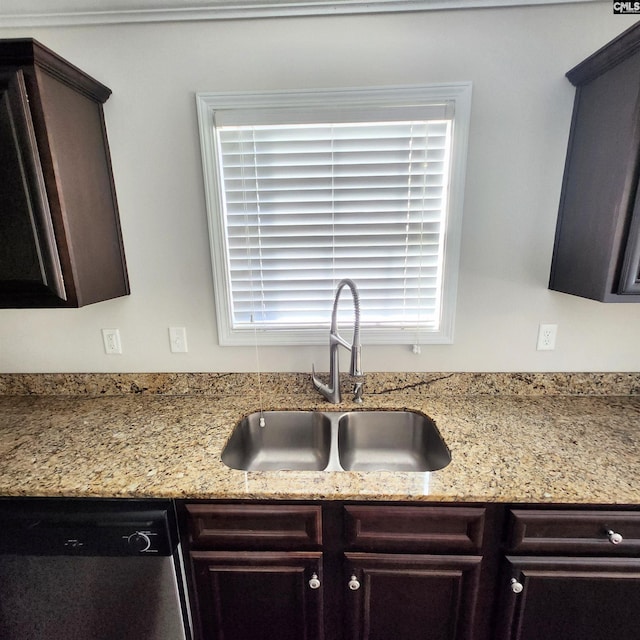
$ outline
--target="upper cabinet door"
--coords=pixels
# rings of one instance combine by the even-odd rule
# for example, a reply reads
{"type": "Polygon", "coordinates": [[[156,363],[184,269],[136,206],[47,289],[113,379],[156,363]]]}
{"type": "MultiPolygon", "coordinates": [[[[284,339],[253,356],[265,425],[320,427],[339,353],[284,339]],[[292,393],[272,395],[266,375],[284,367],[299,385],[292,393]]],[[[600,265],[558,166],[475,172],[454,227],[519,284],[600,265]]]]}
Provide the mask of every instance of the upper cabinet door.
{"type": "Polygon", "coordinates": [[[78,307],[126,295],[129,289],[116,197],[102,106],[110,94],[110,90],[33,39],[0,40],[0,307],[78,307]]]}
{"type": "Polygon", "coordinates": [[[640,152],[640,22],[567,73],[567,78],[577,87],[562,188],[549,288],[555,290],[604,302],[640,302],[640,211],[635,201],[638,188],[640,152]]]}
{"type": "Polygon", "coordinates": [[[0,295],[34,297],[51,297],[66,301],[61,267],[59,262],[42,169],[37,148],[35,133],[31,118],[23,72],[19,69],[0,72],[0,295]]]}

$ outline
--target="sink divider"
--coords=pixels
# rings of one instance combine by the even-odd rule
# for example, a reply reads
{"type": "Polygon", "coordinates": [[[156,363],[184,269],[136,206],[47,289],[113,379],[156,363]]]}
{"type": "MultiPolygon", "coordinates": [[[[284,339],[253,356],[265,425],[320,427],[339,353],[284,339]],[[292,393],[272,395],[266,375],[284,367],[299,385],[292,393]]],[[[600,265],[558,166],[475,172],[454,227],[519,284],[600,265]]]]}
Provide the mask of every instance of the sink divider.
{"type": "Polygon", "coordinates": [[[344,468],[340,465],[338,444],[339,424],[341,418],[349,412],[344,411],[317,411],[329,419],[331,427],[329,457],[328,463],[324,470],[327,471],[344,471],[344,468]]]}

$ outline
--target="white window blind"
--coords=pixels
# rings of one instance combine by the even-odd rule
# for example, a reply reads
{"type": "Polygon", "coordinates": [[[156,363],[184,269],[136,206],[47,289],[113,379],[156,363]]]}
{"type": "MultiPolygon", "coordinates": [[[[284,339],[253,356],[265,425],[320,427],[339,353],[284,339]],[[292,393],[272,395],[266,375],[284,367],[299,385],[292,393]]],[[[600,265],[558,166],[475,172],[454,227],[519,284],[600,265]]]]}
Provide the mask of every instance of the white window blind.
{"type": "MultiPolygon", "coordinates": [[[[408,342],[448,341],[442,324],[452,324],[446,306],[452,295],[445,296],[447,241],[451,233],[451,183],[456,168],[452,161],[457,114],[455,96],[396,105],[385,91],[386,104],[376,104],[369,96],[366,104],[313,103],[212,108],[207,99],[207,129],[214,152],[204,164],[213,170],[216,210],[210,217],[216,274],[218,315],[222,343],[242,343],[271,335],[275,342],[312,343],[316,334],[324,343],[336,285],[343,277],[355,280],[360,292],[363,341],[408,342]]],[[[351,317],[350,305],[344,305],[345,320],[351,317]]]]}

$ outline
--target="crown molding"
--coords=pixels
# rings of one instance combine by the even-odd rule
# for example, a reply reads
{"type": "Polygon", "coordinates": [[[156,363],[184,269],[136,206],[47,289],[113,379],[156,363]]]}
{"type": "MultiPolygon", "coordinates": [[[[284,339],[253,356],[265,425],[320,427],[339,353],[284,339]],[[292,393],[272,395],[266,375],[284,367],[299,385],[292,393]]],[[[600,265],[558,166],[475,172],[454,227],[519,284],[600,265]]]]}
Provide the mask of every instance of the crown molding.
{"type": "Polygon", "coordinates": [[[108,2],[101,0],[33,0],[26,8],[23,0],[4,0],[0,15],[0,27],[36,27],[188,21],[201,21],[256,18],[354,14],[503,7],[588,2],[600,2],[604,0],[269,0],[190,0],[186,3],[179,0],[156,0],[150,9],[148,1],[143,8],[139,0],[112,0],[108,2]]]}

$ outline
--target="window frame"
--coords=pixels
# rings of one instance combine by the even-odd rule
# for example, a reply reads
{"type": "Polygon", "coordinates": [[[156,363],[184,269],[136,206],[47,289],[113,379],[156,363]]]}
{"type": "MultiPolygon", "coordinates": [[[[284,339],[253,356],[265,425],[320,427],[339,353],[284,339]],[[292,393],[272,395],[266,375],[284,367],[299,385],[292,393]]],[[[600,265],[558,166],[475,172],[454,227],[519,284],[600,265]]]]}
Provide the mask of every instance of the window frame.
{"type": "Polygon", "coordinates": [[[226,256],[228,247],[224,220],[221,184],[217,159],[217,146],[214,125],[216,112],[222,110],[245,109],[315,108],[347,106],[351,107],[412,106],[445,101],[451,102],[454,112],[447,214],[444,235],[444,248],[440,322],[438,330],[426,330],[418,327],[398,328],[363,328],[361,336],[363,344],[448,344],[453,342],[465,180],[472,88],[471,81],[419,86],[397,86],[294,91],[246,92],[203,92],[195,94],[201,147],[209,239],[212,260],[218,339],[220,346],[277,345],[307,345],[326,344],[331,313],[327,314],[326,329],[264,329],[259,327],[236,329],[232,326],[231,286],[227,278],[226,256]]]}

